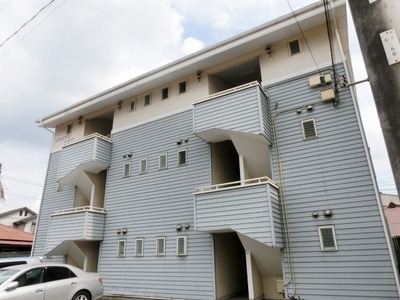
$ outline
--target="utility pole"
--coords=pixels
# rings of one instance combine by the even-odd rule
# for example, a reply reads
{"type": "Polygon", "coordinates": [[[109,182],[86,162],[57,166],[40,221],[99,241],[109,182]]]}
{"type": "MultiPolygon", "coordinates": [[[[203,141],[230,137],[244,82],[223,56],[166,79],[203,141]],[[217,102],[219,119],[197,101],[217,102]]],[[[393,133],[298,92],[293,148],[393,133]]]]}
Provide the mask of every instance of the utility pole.
{"type": "Polygon", "coordinates": [[[381,126],[396,186],[397,192],[400,196],[400,46],[399,42],[400,38],[400,0],[348,0],[360,46],[365,63],[381,126]]]}

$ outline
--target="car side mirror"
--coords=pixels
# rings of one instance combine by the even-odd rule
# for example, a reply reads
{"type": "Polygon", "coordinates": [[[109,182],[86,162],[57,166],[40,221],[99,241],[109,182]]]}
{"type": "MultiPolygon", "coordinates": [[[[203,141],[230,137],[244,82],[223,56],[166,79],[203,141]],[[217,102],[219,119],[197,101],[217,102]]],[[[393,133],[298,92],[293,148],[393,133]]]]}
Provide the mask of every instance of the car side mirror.
{"type": "Polygon", "coordinates": [[[6,286],[5,290],[8,291],[16,289],[19,285],[19,282],[18,281],[14,281],[10,283],[6,286]]]}

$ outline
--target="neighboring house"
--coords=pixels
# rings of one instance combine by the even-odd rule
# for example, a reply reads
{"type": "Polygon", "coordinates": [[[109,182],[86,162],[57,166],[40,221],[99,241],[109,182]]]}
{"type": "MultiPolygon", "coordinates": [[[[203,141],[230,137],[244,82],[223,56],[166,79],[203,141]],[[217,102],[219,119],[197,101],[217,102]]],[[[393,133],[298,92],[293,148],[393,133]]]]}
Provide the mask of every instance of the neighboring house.
{"type": "Polygon", "coordinates": [[[31,252],[31,249],[33,241],[34,235],[12,227],[0,224],[0,258],[10,257],[29,256],[31,252]]]}
{"type": "Polygon", "coordinates": [[[381,193],[381,201],[384,208],[384,213],[386,217],[389,227],[390,232],[395,250],[398,265],[399,273],[400,271],[400,200],[398,195],[387,194],[381,193]]]}
{"type": "Polygon", "coordinates": [[[29,233],[34,233],[35,231],[37,219],[37,214],[30,209],[26,207],[21,207],[23,208],[18,208],[0,213],[0,224],[2,224],[22,230],[29,233]]]}
{"type": "Polygon", "coordinates": [[[359,112],[352,88],[346,87],[346,80],[353,81],[350,65],[345,0],[335,1],[335,9],[327,15],[321,2],[284,16],[159,68],[38,120],[40,127],[55,129],[34,246],[33,255],[65,261],[90,271],[100,272],[104,280],[105,299],[119,299],[124,296],[144,299],[229,299],[242,295],[250,299],[280,299],[289,297],[307,299],[399,299],[399,282],[388,230],[385,223],[359,112]],[[327,35],[326,16],[336,17],[330,21],[332,31],[327,35]]]}

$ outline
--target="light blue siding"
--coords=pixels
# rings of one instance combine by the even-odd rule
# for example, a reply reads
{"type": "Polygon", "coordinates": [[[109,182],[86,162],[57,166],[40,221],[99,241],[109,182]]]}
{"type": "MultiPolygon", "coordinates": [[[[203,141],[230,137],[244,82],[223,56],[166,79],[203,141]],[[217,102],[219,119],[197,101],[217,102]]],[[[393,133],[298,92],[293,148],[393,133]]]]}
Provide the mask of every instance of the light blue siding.
{"type": "MultiPolygon", "coordinates": [[[[96,173],[101,170],[105,169],[109,166],[110,162],[111,152],[111,142],[100,137],[96,135],[90,137],[63,147],[61,153],[60,164],[58,168],[58,174],[57,179],[61,179],[73,170],[79,166],[81,166],[87,163],[91,163],[91,167],[95,162],[96,168],[96,173]]],[[[90,168],[88,171],[92,171],[90,168]]]]}
{"type": "Polygon", "coordinates": [[[198,193],[194,195],[195,199],[195,213],[196,231],[213,232],[232,230],[239,232],[263,243],[271,247],[283,247],[280,219],[280,211],[277,194],[277,189],[269,184],[257,184],[259,185],[244,186],[217,191],[198,193]]]}
{"type": "MultiPolygon", "coordinates": [[[[278,140],[273,153],[276,183],[283,180],[291,243],[297,295],[309,300],[318,299],[383,299],[399,299],[381,218],[364,147],[360,129],[349,89],[341,88],[339,95],[341,102],[336,109],[331,103],[318,103],[320,99],[319,88],[309,88],[308,77],[304,76],[290,81],[267,87],[272,107],[278,107],[271,112],[276,116],[276,123],[278,140]],[[318,229],[322,225],[335,225],[338,251],[321,253],[318,229]],[[302,136],[301,121],[315,118],[318,138],[304,141],[302,136]],[[317,103],[312,112],[307,112],[303,106],[312,102],[317,103]],[[322,212],[326,209],[332,209],[334,214],[332,218],[325,218],[322,212]],[[277,167],[278,158],[282,165],[283,174],[279,174],[277,167]],[[320,214],[318,218],[311,217],[314,210],[320,214]],[[302,113],[295,112],[299,107],[303,107],[302,113]],[[278,145],[280,157],[276,157],[278,145]]],[[[344,74],[343,66],[340,66],[339,74],[344,74]]]]}
{"type": "MultiPolygon", "coordinates": [[[[57,173],[61,151],[50,154],[49,162],[43,194],[43,200],[40,207],[38,224],[36,230],[34,243],[32,253],[35,256],[43,256],[46,251],[46,245],[51,215],[56,210],[60,210],[73,207],[74,201],[75,191],[74,187],[68,186],[64,186],[61,191],[57,191],[57,173]]],[[[67,228],[70,224],[67,223],[63,225],[67,228]]]]}
{"type": "Polygon", "coordinates": [[[194,231],[193,194],[195,187],[208,184],[210,176],[209,145],[194,135],[192,128],[192,111],[190,110],[113,134],[113,148],[112,159],[108,174],[105,206],[107,213],[105,234],[101,249],[99,269],[105,281],[105,294],[119,294],[140,296],[185,299],[214,299],[213,258],[213,244],[211,235],[194,231]],[[176,257],[176,237],[182,235],[188,235],[188,256],[176,257]],[[133,155],[131,159],[132,167],[131,177],[123,178],[123,164],[129,160],[123,159],[123,154],[131,151],[133,155]],[[166,256],[156,256],[156,236],[166,237],[166,256]],[[135,238],[144,238],[144,256],[135,257],[135,238]],[[117,243],[118,239],[126,239],[126,257],[117,257],[117,243]],[[187,149],[188,165],[178,166],[178,150],[187,149]],[[159,157],[163,152],[168,154],[168,168],[164,170],[158,169],[159,157]],[[139,175],[139,160],[148,157],[148,173],[139,175]],[[176,224],[190,224],[189,230],[176,231],[176,224]],[[128,228],[127,235],[117,234],[117,229],[124,227],[128,228]],[[176,140],[188,139],[187,143],[177,145],[176,140]]]}
{"type": "Polygon", "coordinates": [[[271,143],[271,125],[270,116],[268,110],[268,101],[264,93],[259,85],[255,85],[250,87],[219,96],[206,101],[196,102],[193,107],[193,114],[194,132],[201,135],[201,133],[209,130],[218,129],[244,133],[259,134],[265,135],[271,143]]]}
{"type": "Polygon", "coordinates": [[[105,214],[101,213],[86,211],[73,213],[61,214],[52,215],[50,219],[50,225],[47,238],[46,251],[49,251],[60,243],[65,240],[78,240],[99,241],[103,240],[104,228],[105,214]]]}

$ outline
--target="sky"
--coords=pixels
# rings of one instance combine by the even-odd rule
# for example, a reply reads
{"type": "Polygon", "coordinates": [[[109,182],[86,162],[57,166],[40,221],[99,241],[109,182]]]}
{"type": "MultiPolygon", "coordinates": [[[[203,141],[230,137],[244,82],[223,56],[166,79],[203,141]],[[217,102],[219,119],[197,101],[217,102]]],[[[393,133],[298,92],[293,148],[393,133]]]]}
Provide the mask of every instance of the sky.
{"type": "MultiPolygon", "coordinates": [[[[35,121],[61,109],[174,60],[291,12],[288,1],[273,0],[86,0],[0,0],[0,161],[2,165],[0,179],[5,189],[5,202],[0,203],[0,211],[28,206],[38,213],[46,175],[52,137],[52,132],[36,126],[35,121]]],[[[397,194],[371,91],[368,82],[357,85],[358,101],[380,191],[391,194],[397,194]]],[[[356,81],[365,80],[367,76],[351,18],[348,11],[351,55],[356,81]]],[[[315,0],[288,0],[294,11],[316,1],[315,0]]]]}

